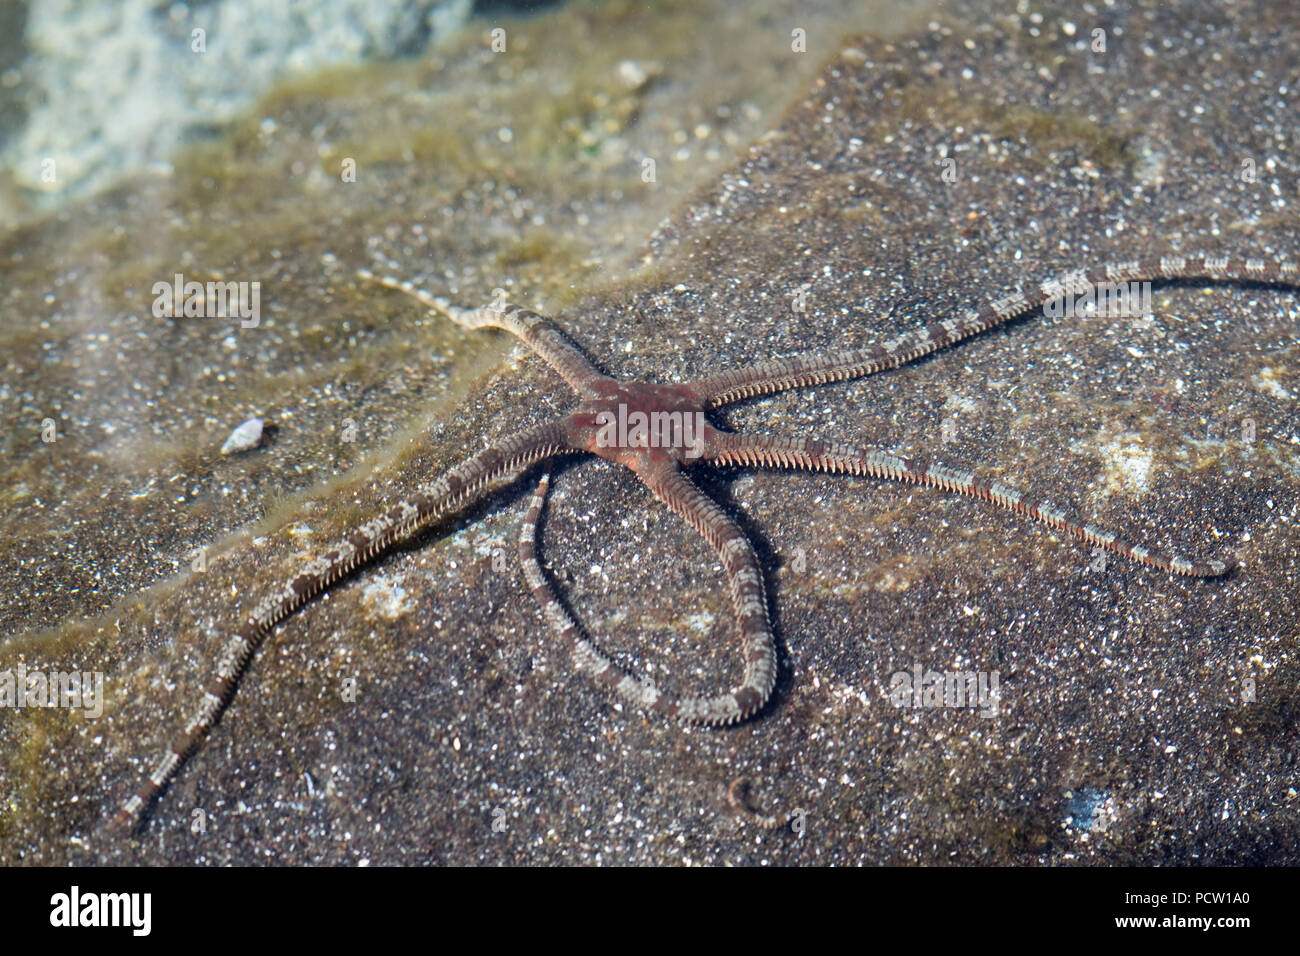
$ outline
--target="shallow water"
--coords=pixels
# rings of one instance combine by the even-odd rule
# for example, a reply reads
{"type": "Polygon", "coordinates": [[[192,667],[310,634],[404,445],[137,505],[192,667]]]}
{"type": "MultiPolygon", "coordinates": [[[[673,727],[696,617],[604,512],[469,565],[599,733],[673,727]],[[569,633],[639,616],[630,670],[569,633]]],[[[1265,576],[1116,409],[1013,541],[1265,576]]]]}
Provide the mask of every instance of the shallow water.
{"type": "MultiPolygon", "coordinates": [[[[802,350],[867,344],[1081,265],[1175,251],[1297,256],[1295,150],[1296,21],[1284,10],[1225,25],[1212,4],[1107,13],[1107,52],[1090,49],[1091,27],[1066,3],[1020,17],[977,3],[895,25],[899,38],[842,38],[871,24],[829,8],[808,28],[809,52],[791,54],[789,16],[566,6],[507,27],[508,53],[493,54],[486,23],[412,61],[340,71],[278,89],[212,144],[4,239],[3,514],[0,664],[107,672],[108,707],[93,725],[61,710],[0,713],[6,787],[0,841],[9,860],[849,862],[1294,861],[1292,760],[1300,465],[1295,292],[1194,284],[1154,289],[1153,321],[1031,317],[887,376],[753,401],[718,415],[734,429],[820,435],[950,460],[1062,500],[1144,542],[1242,554],[1246,569],[1223,582],[1188,582],[1111,562],[1018,518],[966,500],[859,479],[743,470],[699,479],[742,523],[762,558],[784,665],[773,705],[734,731],[689,731],[616,708],[574,671],[521,586],[512,551],[522,490],[507,492],[389,558],[277,629],[210,743],[168,791],[144,840],[110,844],[93,833],[192,709],[235,616],[352,524],[468,453],[569,403],[560,380],[492,334],[469,335],[354,273],[392,270],[466,305],[496,289],[550,315],[612,375],[669,381],[802,350]],[[955,709],[895,711],[884,698],[891,674],[917,666],[1000,673],[1005,696],[996,720],[955,709]],[[194,281],[260,281],[259,320],[153,316],[154,284],[180,272],[194,281]],[[805,812],[803,838],[737,829],[722,795],[743,774],[759,804],[805,812]],[[230,430],[255,415],[274,427],[259,449],[221,457],[230,430]],[[1063,829],[1082,792],[1106,807],[1106,827],[1063,829]],[[495,841],[487,824],[500,808],[511,837],[495,841]],[[186,827],[197,808],[214,821],[202,836],[186,827]]],[[[716,687],[734,674],[731,621],[710,552],[625,473],[587,461],[557,475],[543,546],[548,566],[592,634],[665,687],[716,687]]]]}

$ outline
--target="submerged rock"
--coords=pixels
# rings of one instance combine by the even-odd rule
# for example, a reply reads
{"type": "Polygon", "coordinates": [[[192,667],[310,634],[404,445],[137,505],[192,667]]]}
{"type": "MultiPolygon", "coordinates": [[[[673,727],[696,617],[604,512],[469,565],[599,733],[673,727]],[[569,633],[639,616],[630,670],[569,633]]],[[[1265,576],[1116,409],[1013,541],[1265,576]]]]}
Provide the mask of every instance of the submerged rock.
{"type": "MultiPolygon", "coordinates": [[[[690,73],[655,19],[617,37],[589,23],[590,57],[560,50],[423,65],[394,103],[370,86],[343,104],[290,96],[275,112],[278,134],[238,138],[229,151],[298,174],[255,196],[256,172],[213,163],[189,184],[220,183],[201,232],[158,233],[158,246],[97,244],[57,279],[5,291],[5,313],[41,317],[11,352],[2,460],[11,463],[0,612],[21,635],[0,648],[0,663],[107,672],[104,719],[29,710],[0,714],[7,801],[0,809],[0,854],[27,862],[877,863],[1299,863],[1294,784],[1300,527],[1295,293],[1272,289],[1174,284],[1154,289],[1153,320],[1032,316],[905,368],[853,383],[760,398],[718,416],[729,427],[890,447],[1051,494],[1141,541],[1239,551],[1246,568],[1223,581],[1186,581],[1094,555],[1014,515],[937,493],[836,476],[697,468],[691,475],[740,522],[760,553],[783,662],[775,699],[757,718],[723,732],[686,729],[617,707],[575,670],[521,582],[513,551],[526,480],[400,549],[279,626],[256,659],[218,730],[162,799],[141,840],[113,842],[96,832],[200,699],[232,624],[339,536],[466,456],[570,403],[560,380],[529,357],[502,365],[493,334],[470,334],[354,277],[357,268],[402,275],[463,306],[491,300],[494,287],[555,318],[596,363],[615,375],[668,382],[801,350],[864,346],[1081,265],[1161,252],[1300,256],[1295,177],[1281,155],[1296,125],[1284,83],[1300,65],[1300,18],[1293,9],[1251,3],[1228,23],[1216,3],[1132,4],[1083,21],[1077,4],[1043,2],[1024,15],[978,0],[886,38],[806,31],[821,72],[765,132],[752,126],[730,72],[712,65],[708,116],[691,114],[690,73]],[[142,320],[137,299],[186,252],[197,268],[266,279],[260,328],[142,320]],[[895,707],[886,695],[893,675],[917,670],[998,675],[998,708],[895,707]],[[232,403],[293,411],[294,427],[266,454],[210,460],[232,403]],[[800,833],[737,828],[726,793],[742,777],[753,808],[798,817],[800,833]],[[214,542],[203,569],[154,586],[190,549],[214,542]],[[1115,479],[1116,448],[1141,451],[1141,481],[1115,479]],[[657,79],[630,85],[617,64],[658,59],[657,79]],[[134,445],[143,435],[193,435],[193,447],[134,445]],[[374,597],[375,572],[402,592],[398,611],[374,597]],[[339,159],[361,157],[356,183],[334,186],[339,159]],[[42,417],[59,421],[59,441],[37,445],[42,417]],[[639,154],[658,159],[655,187],[641,181],[639,154]],[[1272,178],[1241,179],[1243,150],[1272,178]],[[754,144],[735,157],[724,137],[749,132],[754,144]],[[139,427],[99,429],[106,411],[139,427]]],[[[739,674],[732,619],[713,552],[626,473],[600,461],[557,466],[540,553],[575,614],[605,649],[670,691],[720,689],[739,674]]],[[[792,14],[706,50],[793,70],[792,14]]],[[[4,255],[36,257],[67,240],[53,227],[8,241],[4,255]]],[[[111,198],[134,236],[149,236],[148,192],[111,198]]],[[[720,33],[675,22],[674,37],[720,33]]]]}
{"type": "Polygon", "coordinates": [[[309,76],[323,69],[418,52],[432,39],[442,39],[465,23],[472,0],[326,0],[307,5],[236,0],[159,5],[151,0],[44,0],[29,6],[25,24],[26,55],[6,72],[11,94],[29,103],[27,115],[0,154],[0,166],[18,191],[0,195],[0,218],[9,219],[25,208],[47,209],[151,166],[166,166],[177,145],[206,135],[240,115],[285,76],[309,76]]]}

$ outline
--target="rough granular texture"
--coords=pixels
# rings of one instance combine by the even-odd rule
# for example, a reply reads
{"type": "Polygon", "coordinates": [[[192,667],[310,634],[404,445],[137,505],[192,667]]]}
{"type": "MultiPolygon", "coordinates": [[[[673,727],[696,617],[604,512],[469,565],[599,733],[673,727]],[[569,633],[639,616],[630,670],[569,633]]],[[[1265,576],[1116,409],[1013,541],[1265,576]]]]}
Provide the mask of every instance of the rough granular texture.
{"type": "MultiPolygon", "coordinates": [[[[422,346],[373,369],[362,351],[409,303],[353,283],[350,268],[395,263],[463,302],[486,298],[498,284],[511,209],[559,187],[520,176],[436,216],[412,184],[403,201],[423,212],[367,232],[316,303],[282,302],[275,328],[239,366],[242,380],[301,375],[304,386],[277,443],[233,464],[177,464],[176,498],[208,467],[235,497],[314,488],[309,463],[331,473],[321,430],[377,391],[393,399],[366,406],[370,426],[419,440],[387,443],[376,470],[285,511],[255,538],[235,535],[202,572],[115,606],[113,615],[10,641],[0,664],[108,671],[111,697],[103,720],[19,711],[0,719],[6,757],[0,842],[7,860],[204,863],[1296,863],[1300,443],[1296,291],[1195,283],[1154,288],[1152,318],[1031,316],[909,367],[858,382],[777,395],[728,410],[718,421],[753,432],[817,435],[930,455],[1060,499],[1132,539],[1208,557],[1235,551],[1244,567],[1226,580],[1187,581],[1097,556],[1015,516],[963,499],[861,479],[745,470],[693,474],[748,531],[762,558],[783,661],[774,701],[755,719],[727,731],[686,729],[616,707],[570,667],[522,584],[511,547],[527,479],[377,564],[283,624],[258,656],[215,734],[163,798],[141,839],[114,843],[95,832],[188,714],[234,614],[405,484],[427,479],[494,436],[535,422],[566,401],[560,381],[527,357],[479,381],[425,434],[411,420],[472,359],[430,361],[427,342],[480,347],[426,319],[410,336],[422,346]],[[918,668],[999,675],[999,710],[892,706],[892,676],[918,668]],[[798,828],[767,832],[738,824],[725,793],[742,776],[755,809],[794,816],[798,828]],[[340,335],[357,338],[354,375],[312,368],[309,335],[332,357],[340,335]],[[354,324],[340,332],[333,298],[347,299],[354,324]]],[[[831,45],[829,62],[767,134],[674,207],[648,239],[594,244],[616,252],[518,272],[511,297],[551,313],[597,363],[615,375],[668,381],[803,350],[870,343],[1079,266],[1160,252],[1298,257],[1295,88],[1300,82],[1300,14],[1272,4],[1022,4],[1015,15],[993,2],[963,4],[889,41],[864,36],[831,45]],[[565,296],[554,275],[581,275],[585,291],[565,296]]],[[[669,690],[724,688],[740,673],[722,578],[706,545],[626,474],[601,461],[574,459],[556,472],[541,548],[576,615],[607,650],[669,690]]],[[[166,532],[173,554],[248,511],[213,504],[214,524],[189,511],[166,532]]],[[[182,349],[193,328],[157,350],[196,389],[182,349]]],[[[261,407],[206,422],[205,448],[261,407]]],[[[574,220],[557,217],[536,242],[584,233],[574,220]]],[[[275,248],[245,251],[271,264],[275,248]]]]}

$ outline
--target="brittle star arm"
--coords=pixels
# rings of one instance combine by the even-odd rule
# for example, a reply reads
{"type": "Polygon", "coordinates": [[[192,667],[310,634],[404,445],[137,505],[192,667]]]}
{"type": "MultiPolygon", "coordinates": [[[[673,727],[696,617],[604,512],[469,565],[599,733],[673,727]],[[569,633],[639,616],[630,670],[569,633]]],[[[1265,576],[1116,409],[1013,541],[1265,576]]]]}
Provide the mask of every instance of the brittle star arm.
{"type": "MultiPolygon", "coordinates": [[[[587,674],[615,695],[639,707],[669,716],[676,716],[709,708],[707,698],[680,699],[664,695],[650,682],[636,677],[624,669],[587,637],[559,599],[537,557],[537,532],[549,487],[550,474],[543,474],[532,496],[518,535],[518,549],[525,578],[552,629],[569,644],[572,656],[580,671],[587,674]]],[[[741,792],[748,782],[740,777],[731,783],[726,792],[727,801],[738,817],[765,830],[784,826],[786,818],[758,812],[745,805],[741,792]]]]}
{"type": "Polygon", "coordinates": [[[1293,287],[1300,283],[1300,266],[1291,261],[1268,262],[1263,259],[1204,255],[1192,257],[1169,256],[1105,265],[1041,283],[1031,291],[1019,290],[954,318],[932,323],[876,346],[807,354],[719,373],[689,384],[711,409],[746,398],[806,386],[850,380],[895,368],[1008,322],[1054,300],[1080,295],[1103,284],[1171,280],[1235,280],[1293,287]]]}
{"type": "Polygon", "coordinates": [[[1203,578],[1220,576],[1228,572],[1235,562],[1223,560],[1196,562],[1178,554],[1159,555],[1144,547],[1130,543],[1043,498],[1027,496],[997,480],[988,480],[966,471],[931,462],[915,462],[881,450],[815,440],[714,432],[705,448],[704,460],[719,464],[781,467],[862,475],[939,488],[997,504],[1127,558],[1175,574],[1203,578]]]}
{"type": "Polygon", "coordinates": [[[122,807],[114,821],[115,830],[128,831],[205,740],[236,693],[239,682],[252,657],[273,627],[315,596],[425,526],[477,500],[496,481],[515,474],[536,462],[568,450],[562,422],[551,421],[507,438],[468,459],[359,528],[310,563],[282,589],[262,599],[226,643],[218,666],[198,709],[154,769],[122,807]]]}
{"type": "Polygon", "coordinates": [[[493,327],[510,332],[546,362],[581,396],[588,396],[596,382],[609,380],[567,338],[550,319],[504,301],[473,309],[465,309],[454,306],[409,282],[389,276],[379,276],[362,269],[358,276],[407,294],[431,310],[444,316],[463,328],[470,329],[493,327]]]}
{"type": "Polygon", "coordinates": [[[768,619],[759,563],[741,529],[674,467],[654,472],[645,484],[697,530],[720,556],[728,578],[730,595],[740,632],[744,665],[742,683],[730,692],[712,697],[678,697],[662,693],[650,682],[630,674],[586,636],[556,596],[536,557],[536,532],[550,478],[541,479],[520,530],[518,545],[525,578],[551,627],[569,644],[576,666],[614,694],[640,708],[688,723],[714,726],[734,723],[752,715],[766,702],[775,684],[776,656],[768,619]]]}

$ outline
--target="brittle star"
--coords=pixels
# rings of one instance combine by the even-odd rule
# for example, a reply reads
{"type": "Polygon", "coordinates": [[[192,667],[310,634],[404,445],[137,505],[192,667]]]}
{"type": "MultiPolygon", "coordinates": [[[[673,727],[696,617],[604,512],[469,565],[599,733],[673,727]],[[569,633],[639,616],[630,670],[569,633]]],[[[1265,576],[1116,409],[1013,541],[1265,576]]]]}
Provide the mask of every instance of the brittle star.
{"type": "MultiPolygon", "coordinates": [[[[587,639],[556,596],[536,559],[535,536],[548,479],[543,478],[522,524],[519,547],[525,577],[551,626],[569,641],[577,667],[622,698],[646,710],[697,725],[729,725],[752,716],[768,701],[776,681],[777,661],[759,562],[743,530],[686,476],[684,469],[699,464],[782,467],[863,475],[929,486],[992,502],[1142,564],[1189,577],[1217,577],[1231,570],[1231,559],[1195,561],[1178,554],[1161,555],[1078,518],[1062,507],[965,470],[934,462],[911,461],[884,450],[812,438],[763,436],[724,432],[707,421],[707,412],[754,396],[854,379],[899,367],[1066,297],[1088,294],[1103,284],[1168,280],[1235,281],[1295,288],[1300,275],[1295,262],[1206,256],[1168,256],[1079,271],[1006,296],[955,318],[932,323],[879,345],[779,359],[681,384],[624,383],[602,373],[545,317],[503,301],[473,310],[458,309],[407,282],[362,271],[361,276],[407,293],[465,329],[493,327],[511,332],[558,373],[579,398],[577,409],[503,439],[466,460],[352,532],[255,607],[228,642],[201,705],[167,753],[113,820],[118,830],[132,828],[210,732],[229,703],[253,654],[274,626],[317,595],[422,528],[484,496],[492,486],[554,456],[588,452],[628,468],[657,497],[698,532],[721,559],[739,632],[744,670],[738,687],[716,696],[672,696],[628,672],[587,639]]],[[[733,782],[728,799],[737,800],[733,782]]]]}

